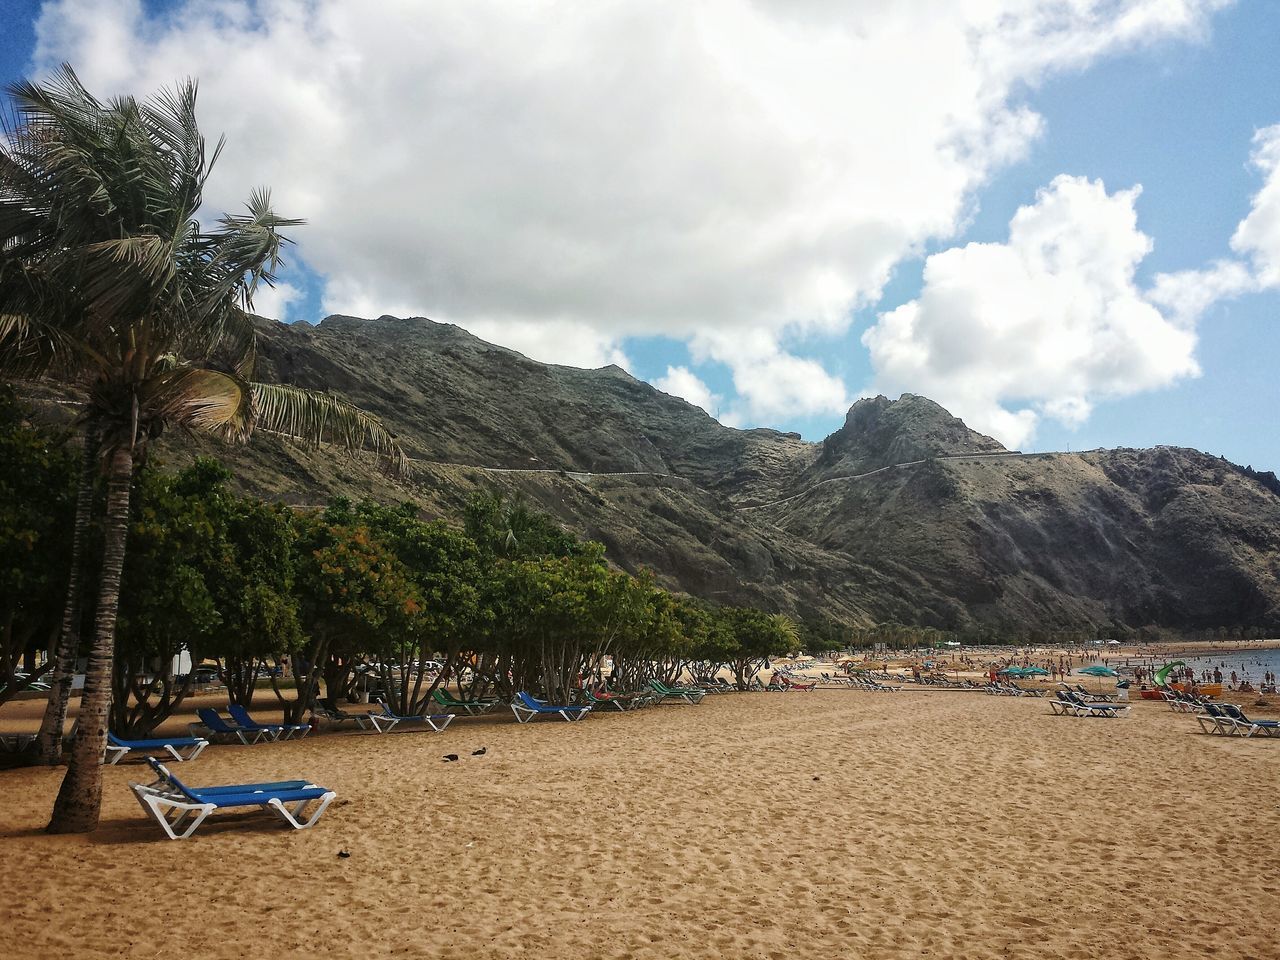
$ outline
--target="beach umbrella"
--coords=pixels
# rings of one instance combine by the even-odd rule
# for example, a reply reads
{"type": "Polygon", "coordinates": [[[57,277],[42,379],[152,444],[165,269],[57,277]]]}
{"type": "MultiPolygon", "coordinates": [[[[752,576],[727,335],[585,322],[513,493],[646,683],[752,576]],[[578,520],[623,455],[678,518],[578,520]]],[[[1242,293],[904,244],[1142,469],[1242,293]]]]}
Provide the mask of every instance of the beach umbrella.
{"type": "Polygon", "coordinates": [[[1115,677],[1119,674],[1114,670],[1108,667],[1100,665],[1093,665],[1079,670],[1078,673],[1094,677],[1115,677]]]}
{"type": "Polygon", "coordinates": [[[1076,671],[1082,674],[1099,677],[1112,677],[1119,675],[1114,669],[1100,665],[1093,665],[1076,671]]]}
{"type": "Polygon", "coordinates": [[[1049,676],[1050,672],[1042,668],[1032,666],[1023,669],[1023,676],[1049,676]]]}

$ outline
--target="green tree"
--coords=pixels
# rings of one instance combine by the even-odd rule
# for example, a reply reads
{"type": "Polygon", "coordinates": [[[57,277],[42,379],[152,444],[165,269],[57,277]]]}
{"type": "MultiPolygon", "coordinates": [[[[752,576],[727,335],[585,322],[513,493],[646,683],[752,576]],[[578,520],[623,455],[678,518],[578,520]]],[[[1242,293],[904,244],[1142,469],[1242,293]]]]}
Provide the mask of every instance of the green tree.
{"type": "Polygon", "coordinates": [[[299,223],[274,214],[266,190],[253,193],[245,216],[226,215],[207,231],[197,218],[205,183],[221,145],[208,157],[196,120],[196,84],[190,80],[141,103],[129,96],[101,103],[64,67],[44,84],[18,83],[9,88],[19,120],[0,151],[0,367],[27,376],[55,376],[84,388],[88,398],[82,417],[87,435],[98,442],[107,477],[107,500],[94,631],[72,756],[48,826],[51,832],[84,832],[96,827],[100,806],[102,761],[112,689],[115,632],[134,470],[150,440],[176,424],[243,442],[257,426],[316,439],[336,436],[351,447],[367,443],[398,456],[395,441],[376,420],[334,397],[309,394],[296,388],[252,383],[255,333],[248,311],[258,285],[272,283],[284,240],[278,230],[299,223]]]}
{"type": "Polygon", "coordinates": [[[257,668],[270,657],[279,657],[296,648],[301,641],[296,598],[292,595],[293,525],[286,508],[231,494],[227,488],[230,473],[218,462],[201,458],[177,475],[147,469],[141,476],[123,579],[112,710],[112,730],[130,736],[144,736],[177,708],[192,689],[190,673],[178,682],[172,665],[184,650],[195,666],[208,657],[219,658],[232,700],[251,707],[257,668]]]}
{"type": "Polygon", "coordinates": [[[71,523],[75,497],[75,458],[63,433],[33,426],[9,387],[0,385],[0,703],[19,693],[51,668],[52,660],[37,668],[34,661],[36,651],[53,648],[59,631],[69,563],[71,523]],[[29,675],[22,683],[14,679],[19,670],[29,675]]]}
{"type": "Polygon", "coordinates": [[[726,635],[724,642],[729,651],[728,664],[733,673],[738,690],[747,690],[758,674],[768,663],[770,658],[784,655],[795,648],[797,641],[795,626],[787,617],[749,608],[721,608],[714,613],[715,628],[726,635]]]}
{"type": "Polygon", "coordinates": [[[591,553],[595,549],[565,530],[549,515],[531,508],[522,499],[508,499],[499,494],[476,494],[465,507],[465,531],[486,556],[512,559],[551,556],[565,557],[591,553]]]}
{"type": "Polygon", "coordinates": [[[333,696],[350,663],[359,655],[379,648],[381,633],[412,630],[410,623],[422,611],[422,601],[407,567],[364,526],[336,522],[327,514],[299,517],[295,587],[300,603],[300,620],[306,640],[294,663],[298,697],[284,709],[287,722],[300,722],[315,700],[323,676],[329,696],[333,696]],[[333,658],[342,664],[340,673],[325,670],[333,658]]]}
{"type": "Polygon", "coordinates": [[[366,500],[352,509],[351,518],[366,529],[401,562],[421,606],[414,615],[391,617],[388,628],[379,633],[373,652],[378,657],[383,683],[397,712],[408,715],[426,712],[433,692],[448,672],[430,677],[424,663],[440,653],[453,670],[458,671],[464,654],[472,654],[482,614],[478,584],[482,568],[480,551],[469,537],[441,521],[427,522],[420,519],[412,503],[389,508],[366,500]],[[399,671],[390,669],[390,660],[399,665],[399,671]]]}

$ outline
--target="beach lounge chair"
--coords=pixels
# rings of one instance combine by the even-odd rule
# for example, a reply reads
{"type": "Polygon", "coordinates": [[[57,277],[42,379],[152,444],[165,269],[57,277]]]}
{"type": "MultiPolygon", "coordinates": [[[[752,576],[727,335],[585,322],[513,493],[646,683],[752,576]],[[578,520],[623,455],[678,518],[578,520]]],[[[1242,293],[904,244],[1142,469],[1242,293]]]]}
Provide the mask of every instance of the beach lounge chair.
{"type": "Polygon", "coordinates": [[[602,706],[611,705],[622,711],[636,709],[654,704],[660,700],[659,695],[652,690],[636,691],[618,691],[597,687],[596,689],[586,688],[582,690],[585,701],[593,706],[602,706]]]}
{"type": "Polygon", "coordinates": [[[1074,687],[1074,691],[1087,700],[1091,702],[1114,702],[1117,697],[1107,694],[1090,692],[1084,687],[1077,683],[1074,687]]]}
{"type": "Polygon", "coordinates": [[[447,710],[458,710],[472,716],[486,713],[494,709],[501,704],[501,700],[497,698],[478,698],[467,700],[454,697],[442,688],[437,688],[432,695],[434,701],[447,710]]]}
{"type": "Polygon", "coordinates": [[[108,731],[105,762],[109,765],[115,765],[128,754],[135,751],[164,750],[177,762],[193,760],[210,744],[207,739],[199,737],[177,738],[157,738],[138,740],[125,740],[108,731]]]}
{"type": "Polygon", "coordinates": [[[1170,688],[1165,687],[1160,691],[1161,697],[1170,707],[1173,712],[1197,712],[1191,704],[1185,699],[1181,693],[1170,688]]]}
{"type": "Polygon", "coordinates": [[[636,708],[641,705],[635,698],[623,696],[607,691],[594,691],[584,687],[582,693],[584,700],[593,707],[607,708],[611,707],[620,712],[625,712],[636,708]]]}
{"type": "Polygon", "coordinates": [[[1014,690],[1018,696],[1030,696],[1040,698],[1044,697],[1048,694],[1048,690],[1033,688],[1027,688],[1021,687],[1015,683],[1011,682],[1007,685],[1014,690]]]}
{"type": "Polygon", "coordinates": [[[444,731],[457,715],[453,713],[425,715],[396,715],[385,702],[377,699],[376,704],[382,712],[372,712],[368,715],[370,720],[380,733],[387,732],[398,724],[421,724],[438,733],[444,731]]]}
{"type": "Polygon", "coordinates": [[[660,702],[669,699],[695,705],[701,702],[707,692],[699,687],[676,686],[669,686],[655,679],[649,682],[650,688],[656,693],[660,695],[660,702]]]}
{"type": "Polygon", "coordinates": [[[237,725],[246,730],[258,729],[267,731],[269,736],[274,740],[297,738],[302,739],[312,730],[309,724],[263,724],[256,721],[249,715],[246,708],[241,705],[231,704],[228,708],[228,712],[237,725]]]}
{"type": "Polygon", "coordinates": [[[340,726],[344,723],[351,723],[361,730],[371,729],[372,725],[368,713],[349,713],[335,706],[330,701],[321,701],[313,705],[311,712],[313,720],[319,720],[326,724],[334,726],[340,726]]]}
{"type": "Polygon", "coordinates": [[[1067,692],[1061,690],[1056,692],[1055,698],[1050,700],[1049,704],[1054,715],[1074,715],[1076,712],[1076,703],[1069,697],[1067,692]]]}
{"type": "Polygon", "coordinates": [[[734,689],[732,685],[718,677],[702,676],[695,676],[694,681],[696,686],[707,691],[714,694],[730,692],[734,689]]]}
{"type": "Polygon", "coordinates": [[[1217,704],[1220,715],[1224,715],[1235,723],[1239,733],[1247,737],[1251,737],[1259,733],[1267,737],[1280,735],[1280,721],[1274,720],[1252,720],[1245,715],[1240,707],[1234,704],[1226,703],[1217,704]]]}
{"type": "Polygon", "coordinates": [[[38,734],[14,733],[0,733],[0,751],[11,753],[22,753],[32,748],[38,739],[38,734]]]}
{"type": "Polygon", "coordinates": [[[1241,732],[1238,728],[1235,721],[1221,710],[1221,704],[1211,703],[1205,703],[1203,712],[1196,714],[1196,719],[1203,731],[1209,734],[1231,736],[1241,732]]]}
{"type": "Polygon", "coordinates": [[[784,674],[779,677],[781,681],[787,691],[795,691],[812,692],[816,690],[817,686],[817,681],[804,682],[798,679],[784,674]]]}
{"type": "Polygon", "coordinates": [[[214,809],[242,807],[268,808],[293,828],[299,830],[313,826],[337,794],[304,780],[188,788],[156,759],[148,756],[147,760],[159,777],[153,784],[129,784],[144,811],[158,823],[169,838],[175,840],[188,838],[214,809]],[[313,803],[319,803],[307,816],[305,811],[313,803]]]}
{"type": "Polygon", "coordinates": [[[188,725],[192,736],[197,736],[199,732],[205,734],[211,739],[239,739],[242,744],[249,745],[272,739],[265,729],[245,729],[223,717],[213,708],[199,708],[196,712],[200,722],[188,725]]]}
{"type": "Polygon", "coordinates": [[[1129,711],[1129,704],[1103,703],[1088,701],[1077,692],[1070,690],[1058,690],[1056,699],[1049,701],[1054,713],[1058,715],[1072,715],[1080,717],[1092,717],[1115,718],[1129,711]]]}
{"type": "Polygon", "coordinates": [[[896,689],[871,678],[868,674],[857,673],[849,675],[849,683],[851,687],[855,689],[873,692],[888,692],[896,689]]]}
{"type": "Polygon", "coordinates": [[[510,705],[518,722],[526,723],[538,716],[556,715],[567,721],[578,721],[584,719],[592,710],[592,705],[554,705],[541,701],[524,691],[520,691],[510,705]]]}

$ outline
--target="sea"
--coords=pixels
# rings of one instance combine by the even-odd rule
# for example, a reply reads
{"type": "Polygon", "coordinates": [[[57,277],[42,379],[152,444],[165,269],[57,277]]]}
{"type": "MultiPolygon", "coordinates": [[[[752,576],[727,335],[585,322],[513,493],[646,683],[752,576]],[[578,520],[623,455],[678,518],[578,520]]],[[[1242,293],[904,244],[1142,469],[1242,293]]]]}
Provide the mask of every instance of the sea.
{"type": "Polygon", "coordinates": [[[1156,669],[1169,662],[1180,660],[1193,669],[1198,678],[1206,670],[1211,673],[1216,668],[1220,670],[1225,680],[1229,680],[1233,670],[1239,678],[1249,680],[1256,688],[1268,671],[1280,676],[1280,648],[1261,648],[1242,646],[1240,648],[1196,655],[1172,655],[1165,657],[1108,657],[1103,653],[1094,662],[1105,663],[1113,668],[1129,666],[1139,666],[1156,669]]]}

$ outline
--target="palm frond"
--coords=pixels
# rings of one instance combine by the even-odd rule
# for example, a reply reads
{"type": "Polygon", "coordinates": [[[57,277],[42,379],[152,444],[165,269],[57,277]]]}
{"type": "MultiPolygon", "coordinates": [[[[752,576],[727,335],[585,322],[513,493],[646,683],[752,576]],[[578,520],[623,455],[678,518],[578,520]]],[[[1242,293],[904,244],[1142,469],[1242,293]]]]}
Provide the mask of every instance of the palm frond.
{"type": "Polygon", "coordinates": [[[222,148],[221,138],[210,156],[196,120],[197,84],[189,79],[142,102],[126,95],[103,103],[88,92],[68,65],[41,83],[17,83],[10,88],[19,123],[0,140],[0,367],[48,370],[59,352],[81,365],[78,375],[118,444],[156,436],[168,424],[217,433],[231,441],[244,441],[255,428],[374,453],[399,473],[407,463],[399,444],[378,418],[337,397],[279,385],[251,384],[256,334],[250,311],[255,291],[274,282],[288,238],[280,231],[304,222],[276,214],[267,189],[254,189],[243,214],[223,216],[212,229],[202,228],[197,216],[208,175],[222,148]]]}
{"type": "Polygon", "coordinates": [[[407,459],[398,440],[377,417],[333,394],[316,392],[289,385],[253,383],[251,387],[253,400],[253,424],[255,428],[291,437],[315,444],[336,443],[351,451],[369,449],[380,458],[391,473],[402,474],[407,471],[407,459]]]}
{"type": "Polygon", "coordinates": [[[247,439],[252,429],[251,389],[248,382],[227,373],[194,366],[180,366],[149,378],[137,391],[141,418],[144,423],[156,425],[166,423],[219,435],[233,442],[241,442],[247,439]]]}

